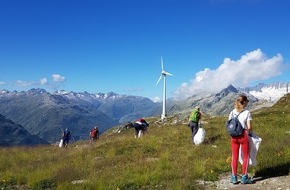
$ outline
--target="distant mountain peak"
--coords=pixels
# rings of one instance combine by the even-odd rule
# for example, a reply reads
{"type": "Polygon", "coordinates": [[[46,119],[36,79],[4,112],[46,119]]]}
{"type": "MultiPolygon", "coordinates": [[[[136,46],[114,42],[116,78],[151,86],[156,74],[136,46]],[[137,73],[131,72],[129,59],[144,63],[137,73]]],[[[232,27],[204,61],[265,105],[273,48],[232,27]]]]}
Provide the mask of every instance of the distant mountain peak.
{"type": "Polygon", "coordinates": [[[224,89],[224,91],[232,92],[237,93],[238,93],[237,87],[236,89],[231,83],[227,88],[224,89]]]}
{"type": "Polygon", "coordinates": [[[33,88],[29,90],[28,89],[28,93],[38,93],[39,94],[46,93],[48,92],[44,89],[40,88],[33,88]]]}
{"type": "Polygon", "coordinates": [[[231,93],[238,93],[240,92],[236,89],[238,88],[235,88],[231,83],[228,87],[222,90],[220,90],[222,91],[218,93],[214,96],[218,97],[222,97],[226,96],[231,93]]]}

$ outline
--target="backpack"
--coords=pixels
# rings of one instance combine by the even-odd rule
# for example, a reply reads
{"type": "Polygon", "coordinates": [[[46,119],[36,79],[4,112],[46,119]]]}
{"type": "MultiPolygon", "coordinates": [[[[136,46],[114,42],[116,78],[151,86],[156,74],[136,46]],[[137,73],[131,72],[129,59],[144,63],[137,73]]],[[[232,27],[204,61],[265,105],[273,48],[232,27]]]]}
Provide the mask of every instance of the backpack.
{"type": "Polygon", "coordinates": [[[137,119],[137,123],[138,123],[145,127],[149,127],[149,125],[146,121],[146,120],[142,118],[138,118],[140,119],[137,119]]]}
{"type": "Polygon", "coordinates": [[[190,119],[189,120],[193,122],[197,123],[199,119],[199,111],[196,109],[194,109],[191,114],[190,117],[190,119]]]}
{"type": "Polygon", "coordinates": [[[97,129],[93,129],[91,132],[91,138],[95,138],[97,134],[98,129],[97,131],[97,129]]]}
{"type": "Polygon", "coordinates": [[[242,135],[242,133],[244,129],[238,118],[238,117],[244,110],[242,111],[236,116],[233,115],[233,112],[231,112],[232,115],[231,119],[226,122],[226,127],[227,131],[230,136],[235,137],[242,135]]]}
{"type": "Polygon", "coordinates": [[[142,123],[146,121],[142,118],[138,118],[137,121],[142,122],[142,123]]]}

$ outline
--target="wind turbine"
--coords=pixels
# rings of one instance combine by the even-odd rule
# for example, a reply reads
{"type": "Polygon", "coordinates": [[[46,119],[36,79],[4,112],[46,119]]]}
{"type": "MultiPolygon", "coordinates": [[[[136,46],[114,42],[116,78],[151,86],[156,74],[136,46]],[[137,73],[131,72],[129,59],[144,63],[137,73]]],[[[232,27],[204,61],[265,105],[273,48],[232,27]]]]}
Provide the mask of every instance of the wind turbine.
{"type": "Polygon", "coordinates": [[[163,107],[161,117],[162,122],[166,117],[166,77],[167,75],[172,76],[174,75],[170,73],[165,71],[164,68],[163,63],[163,59],[161,55],[161,65],[162,71],[161,69],[161,74],[156,84],[157,87],[157,85],[160,81],[162,78],[162,76],[164,81],[163,94],[163,107]]]}

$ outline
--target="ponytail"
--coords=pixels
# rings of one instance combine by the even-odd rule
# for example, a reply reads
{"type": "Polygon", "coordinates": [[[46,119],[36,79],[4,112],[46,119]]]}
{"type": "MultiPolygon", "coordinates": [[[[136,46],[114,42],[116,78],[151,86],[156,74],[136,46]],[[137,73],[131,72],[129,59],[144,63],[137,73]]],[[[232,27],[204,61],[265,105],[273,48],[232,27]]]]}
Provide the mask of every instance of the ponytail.
{"type": "Polygon", "coordinates": [[[240,95],[235,102],[235,109],[239,112],[243,110],[246,106],[246,103],[249,102],[248,98],[244,95],[240,95]]]}

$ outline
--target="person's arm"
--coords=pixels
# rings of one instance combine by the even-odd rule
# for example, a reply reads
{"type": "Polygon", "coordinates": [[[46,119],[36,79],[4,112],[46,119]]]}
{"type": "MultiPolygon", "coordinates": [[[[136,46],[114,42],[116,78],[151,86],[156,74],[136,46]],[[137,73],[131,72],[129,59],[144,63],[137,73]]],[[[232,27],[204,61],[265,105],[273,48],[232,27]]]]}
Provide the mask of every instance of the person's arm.
{"type": "Polygon", "coordinates": [[[252,121],[252,116],[250,112],[249,111],[247,118],[246,124],[247,124],[248,133],[251,134],[253,130],[252,121]]]}
{"type": "Polygon", "coordinates": [[[149,122],[148,124],[145,120],[145,124],[146,126],[144,127],[149,127],[149,122]]]}
{"type": "Polygon", "coordinates": [[[202,115],[201,111],[199,111],[199,121],[201,119],[202,115]]]}
{"type": "Polygon", "coordinates": [[[247,128],[249,132],[250,135],[252,132],[252,125],[251,120],[247,120],[247,128]]]}

